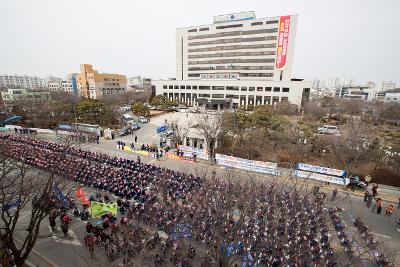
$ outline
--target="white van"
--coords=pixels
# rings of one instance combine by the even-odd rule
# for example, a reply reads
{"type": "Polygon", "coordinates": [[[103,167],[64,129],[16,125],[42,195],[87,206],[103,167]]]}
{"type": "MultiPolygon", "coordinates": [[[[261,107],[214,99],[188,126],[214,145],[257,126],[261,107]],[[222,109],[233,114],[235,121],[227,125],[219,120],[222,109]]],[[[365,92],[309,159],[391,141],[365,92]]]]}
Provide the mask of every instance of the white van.
{"type": "Polygon", "coordinates": [[[338,130],[336,126],[332,125],[325,125],[321,127],[320,127],[316,130],[319,132],[317,133],[321,135],[326,134],[337,134],[338,132],[338,130]]]}
{"type": "Polygon", "coordinates": [[[139,122],[144,123],[148,123],[148,118],[147,118],[143,116],[139,116],[139,122]]]}
{"type": "Polygon", "coordinates": [[[125,125],[131,122],[133,122],[134,118],[129,114],[126,114],[122,115],[122,120],[125,125]]]}

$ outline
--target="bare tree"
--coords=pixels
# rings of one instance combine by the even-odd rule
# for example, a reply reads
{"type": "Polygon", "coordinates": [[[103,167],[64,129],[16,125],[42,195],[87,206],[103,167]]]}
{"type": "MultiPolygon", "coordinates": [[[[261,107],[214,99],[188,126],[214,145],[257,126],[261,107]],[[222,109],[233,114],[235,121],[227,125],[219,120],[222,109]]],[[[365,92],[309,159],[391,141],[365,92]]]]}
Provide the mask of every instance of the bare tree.
{"type": "MultiPolygon", "coordinates": [[[[2,209],[0,214],[1,218],[1,239],[5,242],[6,246],[11,252],[17,266],[23,266],[38,239],[40,227],[43,220],[50,212],[49,204],[54,200],[54,186],[57,184],[60,190],[65,190],[68,185],[65,178],[52,172],[46,172],[29,166],[23,161],[17,160],[10,156],[10,148],[7,143],[0,140],[0,202],[2,209]],[[29,214],[29,219],[24,232],[21,237],[22,241],[18,243],[16,238],[17,226],[21,224],[18,220],[20,219],[22,213],[29,214]]],[[[23,159],[27,159],[27,155],[23,155],[23,159]]]]}
{"type": "Polygon", "coordinates": [[[223,122],[223,118],[222,114],[212,115],[206,113],[202,113],[196,118],[195,125],[192,127],[196,129],[204,136],[208,152],[209,152],[211,162],[215,160],[215,151],[216,145],[223,135],[223,127],[222,129],[223,122]]]}
{"type": "Polygon", "coordinates": [[[191,123],[189,122],[183,123],[183,124],[178,121],[179,120],[174,120],[169,123],[169,128],[172,132],[171,137],[170,135],[171,140],[175,145],[176,147],[179,143],[180,144],[186,145],[185,142],[191,127],[192,127],[191,123]]]}
{"type": "Polygon", "coordinates": [[[333,165],[338,165],[338,167],[343,168],[351,175],[362,163],[369,160],[370,147],[368,131],[368,127],[359,120],[357,119],[350,119],[347,124],[342,130],[342,134],[339,136],[331,136],[326,139],[326,143],[330,153],[331,163],[333,165]]]}

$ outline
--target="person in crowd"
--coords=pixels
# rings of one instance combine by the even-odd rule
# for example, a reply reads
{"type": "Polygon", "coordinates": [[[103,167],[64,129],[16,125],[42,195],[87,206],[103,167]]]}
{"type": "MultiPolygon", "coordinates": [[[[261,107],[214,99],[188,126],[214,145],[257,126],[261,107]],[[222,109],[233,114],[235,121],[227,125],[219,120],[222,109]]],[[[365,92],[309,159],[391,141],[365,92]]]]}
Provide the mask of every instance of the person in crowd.
{"type": "Polygon", "coordinates": [[[366,190],[366,192],[364,194],[364,202],[366,203],[368,199],[370,194],[368,190],[366,190]]]}
{"type": "Polygon", "coordinates": [[[372,195],[374,199],[377,195],[378,193],[378,186],[376,183],[372,188],[372,195]]]}
{"type": "Polygon", "coordinates": [[[400,214],[400,196],[399,198],[397,206],[397,209],[400,214]]]}
{"type": "Polygon", "coordinates": [[[49,223],[52,231],[55,232],[56,230],[56,225],[57,211],[56,209],[52,209],[49,216],[49,223]]]}
{"type": "Polygon", "coordinates": [[[394,207],[391,203],[386,209],[385,213],[385,217],[390,218],[393,213],[394,209],[394,207]]]}
{"type": "Polygon", "coordinates": [[[69,226],[70,222],[72,221],[71,217],[67,214],[65,213],[62,218],[61,227],[61,229],[64,235],[64,237],[67,237],[68,236],[69,226]]]}
{"type": "Polygon", "coordinates": [[[380,216],[382,209],[382,201],[379,197],[377,200],[377,214],[379,214],[380,216]]]}
{"type": "Polygon", "coordinates": [[[331,200],[332,201],[334,201],[336,197],[338,192],[337,188],[335,188],[332,193],[331,200]]]}

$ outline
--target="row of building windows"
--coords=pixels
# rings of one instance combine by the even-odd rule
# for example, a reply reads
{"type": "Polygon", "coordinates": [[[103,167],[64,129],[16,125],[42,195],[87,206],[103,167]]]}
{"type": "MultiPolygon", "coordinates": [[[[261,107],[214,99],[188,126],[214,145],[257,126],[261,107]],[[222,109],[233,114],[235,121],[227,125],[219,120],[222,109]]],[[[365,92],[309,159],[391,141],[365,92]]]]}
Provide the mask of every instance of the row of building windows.
{"type": "Polygon", "coordinates": [[[188,49],[189,54],[190,53],[197,52],[214,51],[229,50],[234,50],[253,49],[272,48],[276,48],[276,44],[277,45],[274,41],[274,43],[265,44],[247,45],[236,45],[222,46],[218,46],[203,48],[188,49]]]}
{"type": "Polygon", "coordinates": [[[275,55],[275,51],[262,51],[258,52],[234,52],[220,53],[208,54],[188,55],[188,58],[204,58],[223,57],[229,57],[248,56],[254,56],[271,55],[275,55]]]}
{"type": "MultiPolygon", "coordinates": [[[[235,27],[239,27],[244,26],[241,24],[238,24],[234,25],[230,25],[222,26],[218,26],[217,29],[224,29],[221,27],[230,28],[235,27]],[[232,27],[229,27],[230,26],[232,27]]],[[[273,20],[269,21],[265,21],[265,24],[268,25],[273,24],[277,24],[278,22],[278,20],[273,20]]],[[[251,26],[254,26],[263,25],[263,24],[262,20],[261,22],[255,22],[251,23],[251,26]]],[[[189,29],[188,32],[196,32],[198,31],[197,28],[193,28],[195,29],[189,29]]],[[[208,26],[207,28],[200,28],[199,31],[205,31],[209,30],[208,26]]]]}
{"type": "Polygon", "coordinates": [[[274,66],[273,65],[269,66],[237,66],[231,65],[229,66],[215,66],[195,67],[190,67],[189,66],[188,71],[200,71],[219,70],[274,70],[274,66]]]}
{"type": "MultiPolygon", "coordinates": [[[[278,20],[274,20],[270,21],[266,21],[265,23],[266,25],[273,24],[277,24],[278,22],[278,20]]],[[[251,26],[256,26],[263,25],[263,22],[261,21],[259,22],[255,22],[251,23],[251,26]]]]}
{"type": "Polygon", "coordinates": [[[275,33],[279,30],[276,28],[273,28],[269,29],[249,30],[242,31],[244,30],[238,31],[222,32],[211,34],[206,34],[194,36],[188,36],[188,40],[202,39],[215,38],[231,36],[248,35],[256,34],[271,33],[275,33]]]}
{"type": "Polygon", "coordinates": [[[223,90],[232,91],[255,91],[276,92],[280,92],[289,93],[290,89],[287,87],[253,87],[225,86],[196,86],[182,85],[180,86],[176,85],[172,85],[166,86],[168,85],[163,85],[163,89],[191,89],[198,90],[196,89],[203,90],[210,90],[225,91],[223,90]]]}
{"type": "Polygon", "coordinates": [[[244,59],[240,59],[232,58],[230,59],[208,60],[196,61],[188,61],[188,65],[210,64],[219,64],[238,63],[274,63],[276,59],[272,58],[262,58],[244,59]]]}
{"type": "Polygon", "coordinates": [[[194,101],[198,98],[207,98],[222,99],[226,98],[235,99],[240,99],[240,105],[247,104],[247,103],[252,105],[256,104],[257,105],[263,105],[261,104],[267,105],[274,104],[281,101],[289,101],[288,97],[284,96],[281,97],[277,96],[270,96],[240,95],[227,94],[226,96],[223,94],[198,94],[182,93],[164,93],[163,95],[167,98],[180,100],[183,102],[190,101],[194,101]]]}
{"type": "Polygon", "coordinates": [[[113,78],[104,78],[104,81],[119,81],[119,79],[113,78]]]}
{"type": "Polygon", "coordinates": [[[188,46],[195,46],[204,45],[219,44],[232,43],[249,42],[264,41],[273,40],[277,40],[277,36],[268,36],[264,37],[257,37],[245,38],[241,38],[221,39],[207,41],[197,42],[192,42],[188,43],[188,46]]]}
{"type": "Polygon", "coordinates": [[[100,88],[100,90],[105,91],[111,91],[109,90],[114,91],[114,90],[117,91],[125,91],[125,89],[123,88],[100,88]]]}
{"type": "Polygon", "coordinates": [[[217,26],[216,29],[221,29],[236,28],[243,27],[243,24],[233,24],[229,25],[217,26]]]}
{"type": "Polygon", "coordinates": [[[119,83],[106,83],[103,85],[108,86],[119,86],[119,83]]]}

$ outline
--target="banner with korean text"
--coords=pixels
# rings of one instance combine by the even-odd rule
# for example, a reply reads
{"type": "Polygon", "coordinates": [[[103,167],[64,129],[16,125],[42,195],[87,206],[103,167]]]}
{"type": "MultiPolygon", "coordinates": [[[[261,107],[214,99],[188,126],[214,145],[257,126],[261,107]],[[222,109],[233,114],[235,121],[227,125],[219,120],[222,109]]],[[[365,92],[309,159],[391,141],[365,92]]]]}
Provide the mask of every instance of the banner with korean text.
{"type": "Polygon", "coordinates": [[[191,153],[191,154],[195,153],[198,159],[209,160],[208,151],[204,149],[195,148],[193,147],[180,145],[179,148],[179,149],[185,153],[191,153]]]}
{"type": "Polygon", "coordinates": [[[267,162],[258,161],[245,159],[236,157],[219,154],[216,154],[216,161],[218,165],[240,169],[245,170],[267,174],[280,175],[280,173],[278,169],[277,168],[277,163],[267,162]]]}
{"type": "Polygon", "coordinates": [[[345,177],[346,175],[346,171],[344,170],[335,169],[324,167],[313,165],[301,163],[299,163],[296,165],[296,169],[306,171],[313,172],[330,175],[342,177],[345,177]]]}
{"type": "Polygon", "coordinates": [[[110,203],[110,204],[93,201],[92,200],[91,211],[92,218],[100,217],[103,215],[111,213],[114,215],[118,214],[117,213],[118,208],[117,203],[110,203]]]}
{"type": "Polygon", "coordinates": [[[278,36],[278,42],[276,55],[276,59],[275,68],[280,70],[284,69],[286,63],[286,59],[288,47],[289,38],[290,18],[290,16],[281,16],[280,18],[278,36]]]}
{"type": "Polygon", "coordinates": [[[296,170],[294,173],[296,177],[310,179],[326,182],[344,185],[346,185],[349,183],[349,179],[345,178],[332,176],[316,173],[309,172],[305,171],[296,170]]]}

